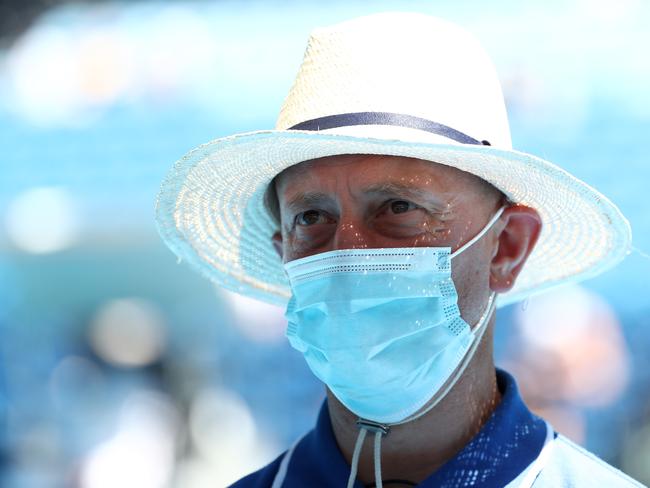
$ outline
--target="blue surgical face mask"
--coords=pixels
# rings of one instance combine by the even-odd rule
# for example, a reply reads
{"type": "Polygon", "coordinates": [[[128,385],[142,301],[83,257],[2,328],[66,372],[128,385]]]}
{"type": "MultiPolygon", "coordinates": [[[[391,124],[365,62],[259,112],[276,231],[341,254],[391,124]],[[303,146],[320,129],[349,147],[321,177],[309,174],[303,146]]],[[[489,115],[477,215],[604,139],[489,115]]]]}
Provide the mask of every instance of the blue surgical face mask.
{"type": "Polygon", "coordinates": [[[449,391],[471,358],[494,308],[494,294],[490,299],[481,318],[473,329],[461,317],[457,302],[458,295],[451,277],[451,261],[485,234],[502,213],[501,208],[483,229],[471,240],[451,255],[450,247],[427,247],[339,250],[314,255],[286,263],[285,268],[293,293],[285,314],[288,321],[287,335],[292,346],[303,353],[311,370],[347,408],[361,418],[388,425],[409,421],[428,401],[426,412],[449,391]]]}

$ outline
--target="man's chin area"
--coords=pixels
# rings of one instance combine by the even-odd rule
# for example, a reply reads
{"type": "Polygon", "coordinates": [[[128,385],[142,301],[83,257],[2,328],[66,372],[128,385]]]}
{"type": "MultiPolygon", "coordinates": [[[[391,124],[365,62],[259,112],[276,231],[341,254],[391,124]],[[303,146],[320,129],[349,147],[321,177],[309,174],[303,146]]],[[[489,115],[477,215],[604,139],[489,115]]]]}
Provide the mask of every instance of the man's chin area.
{"type": "MultiPolygon", "coordinates": [[[[416,417],[421,412],[425,410],[435,399],[435,397],[432,398],[423,406],[414,413],[402,419],[391,422],[383,422],[365,418],[357,414],[344,405],[336,396],[327,385],[326,388],[326,393],[330,417],[334,418],[345,423],[356,427],[356,423],[358,419],[379,423],[379,424],[390,425],[392,429],[402,427],[399,425],[391,425],[392,424],[411,417],[416,417]]],[[[435,411],[438,405],[431,410],[435,411]]]]}

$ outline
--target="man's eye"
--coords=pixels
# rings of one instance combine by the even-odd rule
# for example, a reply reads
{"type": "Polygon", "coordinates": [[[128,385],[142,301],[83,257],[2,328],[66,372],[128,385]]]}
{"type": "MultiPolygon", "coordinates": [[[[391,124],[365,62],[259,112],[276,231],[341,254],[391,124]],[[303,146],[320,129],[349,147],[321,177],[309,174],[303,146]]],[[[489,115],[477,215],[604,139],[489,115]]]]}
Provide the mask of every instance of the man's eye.
{"type": "Polygon", "coordinates": [[[392,213],[397,214],[404,213],[417,208],[415,205],[410,202],[401,200],[396,200],[391,202],[389,206],[392,213]]]}
{"type": "Polygon", "coordinates": [[[296,224],[302,226],[306,226],[328,222],[327,218],[322,212],[315,210],[308,210],[297,215],[295,219],[296,224]]]}

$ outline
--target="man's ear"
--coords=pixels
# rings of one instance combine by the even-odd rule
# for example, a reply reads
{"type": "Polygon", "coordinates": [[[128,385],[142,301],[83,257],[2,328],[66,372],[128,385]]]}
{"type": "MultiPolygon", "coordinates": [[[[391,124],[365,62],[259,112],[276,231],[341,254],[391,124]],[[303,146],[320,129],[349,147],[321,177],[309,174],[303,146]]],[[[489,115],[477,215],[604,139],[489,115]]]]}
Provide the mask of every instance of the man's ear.
{"type": "Polygon", "coordinates": [[[283,258],[282,237],[282,233],[278,231],[273,234],[272,239],[272,243],[275,250],[282,260],[283,258]]]}
{"type": "Polygon", "coordinates": [[[522,205],[516,205],[506,209],[501,216],[501,220],[503,227],[497,238],[497,247],[491,263],[490,272],[490,287],[493,291],[501,293],[506,292],[512,288],[528,257],[532,251],[538,239],[542,226],[541,218],[536,210],[522,205]]]}

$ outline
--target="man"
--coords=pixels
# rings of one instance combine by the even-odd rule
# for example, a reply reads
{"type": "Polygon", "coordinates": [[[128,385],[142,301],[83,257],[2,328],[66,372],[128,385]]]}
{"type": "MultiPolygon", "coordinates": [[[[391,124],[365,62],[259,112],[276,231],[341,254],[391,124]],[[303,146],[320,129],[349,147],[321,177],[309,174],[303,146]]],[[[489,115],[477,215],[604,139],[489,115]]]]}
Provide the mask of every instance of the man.
{"type": "Polygon", "coordinates": [[[524,406],[512,377],[495,369],[491,349],[496,304],[510,303],[549,287],[596,274],[620,261],[630,246],[630,227],[617,208],[602,195],[549,162],[512,150],[504,102],[494,68],[477,41],[454,24],[418,14],[378,14],[314,31],[295,83],[281,111],[276,130],[256,132],[213,141],[188,154],[167,177],[158,199],[158,224],[164,240],[181,257],[226,288],[287,306],[287,336],[328,390],[316,427],[268,466],[235,484],[242,487],[315,486],[585,486],[641,486],[567,440],[524,406]]]}

